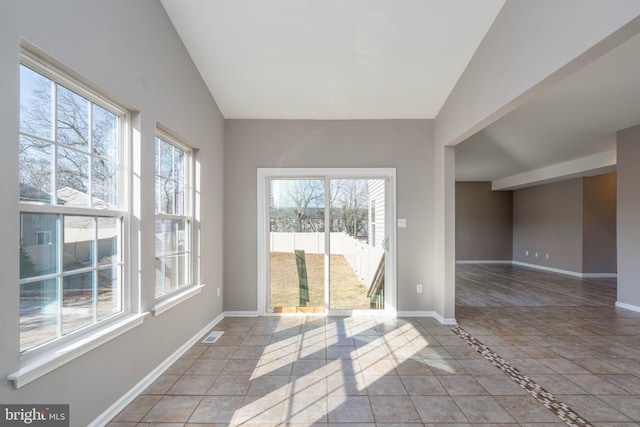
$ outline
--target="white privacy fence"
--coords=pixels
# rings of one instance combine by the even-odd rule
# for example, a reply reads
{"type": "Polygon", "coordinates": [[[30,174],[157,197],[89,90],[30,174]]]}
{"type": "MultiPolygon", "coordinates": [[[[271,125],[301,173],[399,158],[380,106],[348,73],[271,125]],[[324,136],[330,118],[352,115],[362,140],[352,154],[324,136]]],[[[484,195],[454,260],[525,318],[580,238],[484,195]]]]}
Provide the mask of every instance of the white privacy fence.
{"type": "MultiPolygon", "coordinates": [[[[372,247],[365,242],[356,239],[343,232],[330,232],[330,254],[335,255],[343,255],[358,278],[365,286],[369,287],[384,252],[382,249],[372,247]]],[[[296,250],[303,250],[308,254],[324,254],[325,242],[325,232],[307,232],[303,233],[289,232],[270,232],[270,252],[292,253],[296,250]]]]}

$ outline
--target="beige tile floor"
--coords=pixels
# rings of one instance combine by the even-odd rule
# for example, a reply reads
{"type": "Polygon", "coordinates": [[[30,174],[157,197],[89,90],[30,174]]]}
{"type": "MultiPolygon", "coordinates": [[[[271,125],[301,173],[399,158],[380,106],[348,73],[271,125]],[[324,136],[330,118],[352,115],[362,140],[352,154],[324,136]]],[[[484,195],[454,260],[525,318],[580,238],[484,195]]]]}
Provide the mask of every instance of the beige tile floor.
{"type": "MultiPolygon", "coordinates": [[[[196,344],[110,423],[111,427],[138,426],[353,426],[466,426],[517,425],[541,427],[566,424],[445,326],[430,318],[312,317],[264,317],[260,318],[226,318],[215,327],[225,333],[215,344],[196,344]]],[[[609,307],[462,307],[457,308],[457,317],[461,327],[596,426],[640,426],[640,313],[609,307]]]]}
{"type": "MultiPolygon", "coordinates": [[[[563,422],[444,326],[429,318],[381,319],[352,317],[348,318],[227,318],[215,328],[226,332],[215,344],[197,344],[112,421],[111,426],[281,425],[360,425],[364,426],[448,424],[465,425],[527,424],[543,425],[563,422]]],[[[640,419],[640,316],[634,313],[611,309],[568,309],[556,314],[526,308],[503,316],[500,311],[460,322],[462,327],[595,425],[636,425],[640,419]]]]}

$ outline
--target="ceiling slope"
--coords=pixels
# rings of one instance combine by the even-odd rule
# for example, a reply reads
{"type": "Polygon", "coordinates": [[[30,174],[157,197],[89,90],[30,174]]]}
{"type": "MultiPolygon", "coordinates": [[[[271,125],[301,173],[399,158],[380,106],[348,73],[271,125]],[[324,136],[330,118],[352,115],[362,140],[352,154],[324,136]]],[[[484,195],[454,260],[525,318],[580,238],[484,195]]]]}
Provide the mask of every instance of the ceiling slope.
{"type": "Polygon", "coordinates": [[[434,119],[441,107],[503,5],[503,0],[247,0],[162,0],[162,4],[226,119],[434,119]]]}

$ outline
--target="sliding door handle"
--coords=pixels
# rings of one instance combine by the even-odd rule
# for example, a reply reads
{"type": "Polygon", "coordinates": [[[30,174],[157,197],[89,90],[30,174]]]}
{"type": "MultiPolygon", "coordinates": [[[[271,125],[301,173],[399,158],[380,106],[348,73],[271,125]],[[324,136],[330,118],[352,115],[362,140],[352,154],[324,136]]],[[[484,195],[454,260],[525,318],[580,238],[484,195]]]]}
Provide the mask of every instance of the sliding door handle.
{"type": "Polygon", "coordinates": [[[389,249],[389,237],[385,237],[382,242],[382,246],[385,251],[388,251],[389,249]]]}

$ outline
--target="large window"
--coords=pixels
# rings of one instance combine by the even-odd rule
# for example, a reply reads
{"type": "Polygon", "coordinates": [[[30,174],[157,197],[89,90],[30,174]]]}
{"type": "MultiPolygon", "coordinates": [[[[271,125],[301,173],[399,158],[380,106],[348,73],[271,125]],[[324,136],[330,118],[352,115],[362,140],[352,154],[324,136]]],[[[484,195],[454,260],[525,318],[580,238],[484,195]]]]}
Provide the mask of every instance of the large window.
{"type": "Polygon", "coordinates": [[[125,110],[110,102],[55,68],[25,52],[21,57],[20,74],[20,133],[19,150],[20,220],[20,350],[24,352],[67,337],[80,330],[87,330],[125,310],[123,282],[123,230],[126,212],[123,170],[124,137],[128,117],[125,110]]]}
{"type": "Polygon", "coordinates": [[[185,145],[164,131],[158,130],[155,145],[155,209],[156,213],[155,230],[156,299],[172,293],[177,290],[193,284],[192,263],[192,206],[191,175],[192,151],[185,145]]]}

